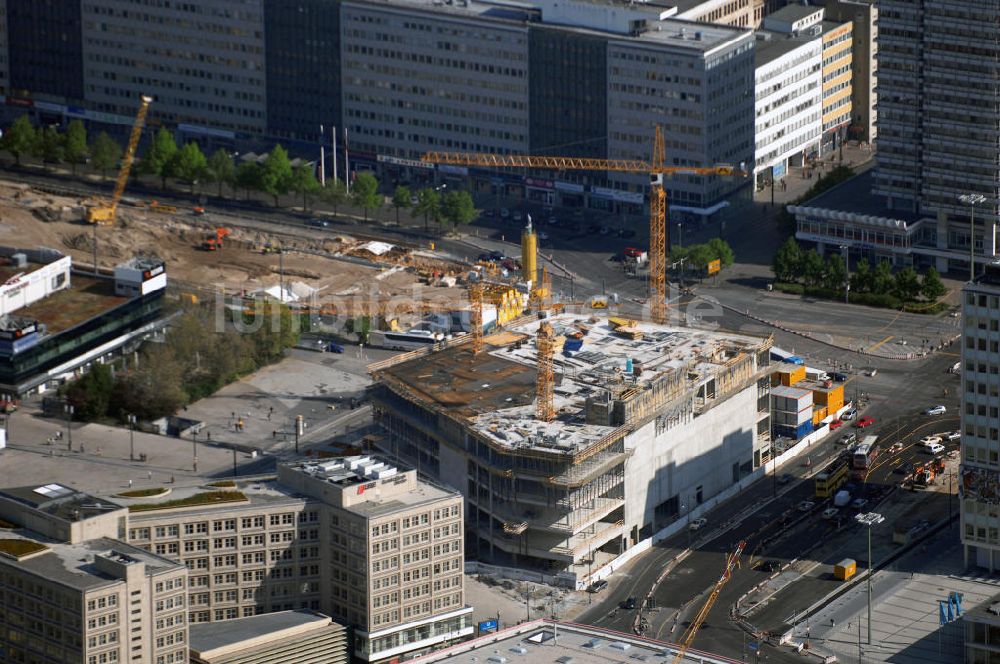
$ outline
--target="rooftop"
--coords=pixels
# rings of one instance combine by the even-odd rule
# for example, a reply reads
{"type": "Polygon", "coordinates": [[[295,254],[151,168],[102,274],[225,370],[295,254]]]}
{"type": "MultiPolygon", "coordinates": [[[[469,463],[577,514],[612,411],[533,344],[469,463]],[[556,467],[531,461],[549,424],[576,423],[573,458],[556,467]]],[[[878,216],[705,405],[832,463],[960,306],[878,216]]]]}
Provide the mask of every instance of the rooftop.
{"type": "Polygon", "coordinates": [[[502,446],[543,448],[551,452],[577,453],[612,432],[616,427],[586,423],[587,399],[623,399],[670,392],[679,401],[728,365],[764,343],[764,339],[620,319],[589,317],[569,313],[548,317],[556,335],[554,406],[558,416],[551,422],[542,422],[534,418],[534,407],[537,360],[535,337],[540,322],[533,319],[485,339],[486,352],[474,357],[468,344],[450,348],[379,370],[381,380],[391,387],[403,388],[409,398],[468,422],[476,432],[502,446]],[[582,343],[578,349],[559,352],[561,343],[566,347],[582,343]]]}
{"type": "Polygon", "coordinates": [[[922,215],[904,210],[891,210],[886,207],[885,199],[872,193],[876,170],[872,168],[839,184],[813,198],[800,204],[799,208],[809,207],[841,211],[857,216],[866,216],[896,220],[906,223],[914,223],[924,218],[922,215]]]}
{"type": "Polygon", "coordinates": [[[768,14],[767,17],[777,20],[785,21],[791,23],[812,16],[818,12],[825,12],[824,8],[820,6],[815,6],[799,4],[789,4],[782,8],[768,14]]]}
{"type": "MultiPolygon", "coordinates": [[[[445,662],[456,664],[471,664],[477,662],[527,662],[542,664],[600,664],[634,662],[670,663],[676,655],[676,646],[665,642],[642,638],[629,634],[584,625],[556,623],[550,620],[535,620],[494,634],[490,634],[414,659],[418,663],[445,662]]],[[[736,660],[689,649],[683,662],[709,664],[735,664],[736,660]]]]}
{"type": "Polygon", "coordinates": [[[130,298],[114,295],[114,281],[106,278],[97,278],[73,273],[71,287],[56,292],[44,298],[17,310],[17,315],[31,318],[46,326],[48,335],[53,335],[72,328],[88,320],[112,310],[126,302],[130,298]]]}
{"type": "Polygon", "coordinates": [[[756,34],[755,49],[755,66],[759,68],[781,58],[785,55],[805,46],[814,41],[818,43],[819,37],[814,35],[793,35],[760,29],[756,34]]]}
{"type": "Polygon", "coordinates": [[[59,484],[54,483],[42,486],[32,486],[0,489],[0,496],[28,506],[66,522],[77,522],[121,509],[120,505],[93,496],[59,484]]]}
{"type": "Polygon", "coordinates": [[[44,547],[39,552],[17,560],[0,554],[0,565],[10,565],[53,582],[78,590],[84,590],[100,587],[117,581],[117,578],[99,570],[94,563],[94,557],[99,555],[108,556],[128,561],[145,563],[147,573],[182,569],[183,565],[126,543],[108,538],[91,539],[75,544],[51,541],[38,537],[27,531],[4,533],[7,540],[25,541],[25,548],[34,545],[44,547]]]}
{"type": "Polygon", "coordinates": [[[130,522],[137,522],[148,516],[155,519],[161,518],[163,510],[172,509],[184,509],[185,513],[219,513],[220,509],[231,510],[251,510],[259,506],[266,506],[290,501],[301,502],[302,498],[296,494],[283,488],[273,479],[260,479],[246,482],[238,481],[238,487],[201,487],[197,486],[181,487],[172,487],[171,492],[160,497],[139,497],[130,499],[115,496],[114,501],[124,507],[130,507],[163,504],[163,509],[148,508],[131,512],[129,516],[130,522]],[[213,493],[237,493],[241,493],[246,500],[241,500],[234,496],[234,502],[211,501],[204,503],[204,507],[200,507],[196,504],[178,504],[174,501],[194,501],[199,494],[213,493]]]}
{"type": "Polygon", "coordinates": [[[203,656],[208,656],[209,651],[224,649],[250,647],[258,644],[263,638],[269,640],[301,635],[305,631],[309,631],[329,626],[332,622],[330,618],[321,614],[306,610],[295,610],[270,613],[213,623],[194,623],[190,625],[190,648],[203,656]]]}

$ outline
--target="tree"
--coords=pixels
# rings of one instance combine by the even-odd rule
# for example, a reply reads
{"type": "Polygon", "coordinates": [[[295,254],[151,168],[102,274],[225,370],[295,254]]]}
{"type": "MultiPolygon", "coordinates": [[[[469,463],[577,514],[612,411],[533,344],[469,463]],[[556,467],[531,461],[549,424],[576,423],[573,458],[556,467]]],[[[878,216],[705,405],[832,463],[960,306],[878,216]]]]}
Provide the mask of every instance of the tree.
{"type": "Polygon", "coordinates": [[[221,199],[224,184],[232,187],[236,179],[236,168],[232,157],[230,153],[223,149],[219,148],[209,157],[207,162],[206,177],[218,185],[218,195],[221,199]]]}
{"type": "Polygon", "coordinates": [[[891,266],[888,261],[880,261],[877,265],[873,273],[871,281],[871,291],[877,295],[887,294],[893,285],[893,278],[891,266]]]}
{"type": "Polygon", "coordinates": [[[261,303],[255,311],[255,316],[263,316],[263,323],[252,335],[253,355],[259,366],[268,364],[282,358],[284,349],[294,346],[298,341],[299,336],[297,320],[286,305],[270,301],[266,301],[261,303]]]}
{"type": "Polygon", "coordinates": [[[448,191],[443,198],[441,208],[441,215],[443,219],[451,223],[454,231],[459,225],[469,223],[476,218],[478,212],[475,208],[472,198],[467,191],[448,191]]]}
{"type": "Polygon", "coordinates": [[[806,285],[811,286],[819,286],[823,281],[825,268],[825,264],[821,256],[817,253],[815,249],[811,249],[804,254],[801,269],[806,285]]]}
{"type": "Polygon", "coordinates": [[[91,165],[102,173],[102,178],[106,179],[108,170],[114,167],[122,156],[122,149],[120,145],[105,132],[101,131],[98,135],[91,146],[91,165]]]}
{"type": "Polygon", "coordinates": [[[710,247],[706,244],[696,244],[688,247],[688,264],[693,268],[697,270],[703,270],[707,269],[708,263],[714,259],[714,255],[710,247]]]}
{"type": "Polygon", "coordinates": [[[825,271],[825,283],[826,287],[832,290],[839,290],[844,288],[847,280],[847,270],[842,256],[838,253],[833,253],[827,256],[825,271]]]}
{"type": "Polygon", "coordinates": [[[425,188],[417,191],[417,203],[412,209],[412,216],[423,215],[425,223],[425,232],[429,230],[428,225],[430,218],[437,222],[441,214],[441,197],[437,190],[429,188],[425,188]]]}
{"type": "Polygon", "coordinates": [[[796,282],[801,274],[801,270],[803,259],[802,250],[794,237],[789,237],[776,253],[773,260],[773,270],[775,274],[775,278],[780,282],[796,282]]]}
{"type": "Polygon", "coordinates": [[[32,148],[32,152],[35,156],[40,158],[45,165],[52,163],[58,163],[62,161],[64,155],[63,146],[63,138],[54,126],[45,126],[36,131],[35,138],[35,143],[32,148]]]}
{"type": "Polygon", "coordinates": [[[174,163],[174,158],[178,151],[177,145],[173,134],[162,126],[154,136],[153,142],[148,148],[140,164],[140,170],[144,173],[157,175],[161,177],[161,187],[166,189],[166,178],[172,175],[171,169],[174,163]]]}
{"type": "Polygon", "coordinates": [[[22,154],[29,154],[32,150],[36,141],[36,131],[25,114],[17,118],[10,126],[0,141],[3,149],[9,152],[14,156],[16,164],[20,165],[20,158],[22,154]]]}
{"type": "Polygon", "coordinates": [[[410,208],[412,205],[412,195],[410,189],[404,185],[400,185],[395,188],[391,204],[395,209],[397,226],[399,226],[399,210],[402,208],[410,208]]]}
{"type": "Polygon", "coordinates": [[[734,262],[735,258],[734,253],[728,243],[721,238],[716,237],[712,239],[706,244],[713,255],[713,259],[718,259],[722,268],[731,266],[734,262]]]}
{"type": "Polygon", "coordinates": [[[292,192],[302,194],[303,210],[308,210],[308,197],[313,194],[317,193],[322,188],[319,182],[315,177],[313,168],[305,164],[301,164],[293,169],[289,187],[292,192]]]}
{"type": "Polygon", "coordinates": [[[326,203],[333,206],[335,217],[337,214],[339,206],[345,204],[348,199],[348,195],[345,183],[338,179],[331,179],[326,182],[325,186],[322,187],[319,193],[320,199],[326,203]]]}
{"type": "Polygon", "coordinates": [[[378,192],[378,182],[372,174],[367,172],[362,172],[357,175],[354,182],[354,189],[352,193],[352,198],[355,205],[363,209],[364,213],[364,220],[367,222],[369,210],[375,211],[380,207],[382,202],[380,194],[378,192]]]}
{"type": "Polygon", "coordinates": [[[74,408],[74,417],[84,421],[92,421],[103,417],[107,414],[112,395],[114,380],[110,365],[94,363],[89,371],[75,381],[68,384],[65,390],[65,398],[74,408]]]}
{"type": "Polygon", "coordinates": [[[898,297],[905,301],[914,300],[920,291],[920,285],[917,273],[912,267],[907,266],[896,274],[893,288],[898,297]]]}
{"type": "Polygon", "coordinates": [[[249,193],[251,190],[258,191],[262,189],[262,169],[260,165],[255,162],[249,161],[240,164],[236,172],[235,182],[238,187],[244,189],[246,198],[249,198],[249,193]]]}
{"type": "Polygon", "coordinates": [[[84,124],[79,120],[74,120],[69,123],[64,139],[64,156],[66,161],[70,163],[74,174],[78,164],[84,163],[87,155],[87,133],[84,124]]]}
{"type": "Polygon", "coordinates": [[[187,143],[177,152],[172,160],[169,169],[173,175],[190,184],[193,195],[197,182],[205,176],[208,168],[208,162],[197,143],[192,141],[187,143]]]}
{"type": "Polygon", "coordinates": [[[866,258],[862,258],[856,264],[854,273],[851,276],[851,288],[856,292],[867,292],[871,289],[872,283],[872,275],[869,262],[866,258]]]}
{"type": "Polygon", "coordinates": [[[261,190],[271,195],[274,199],[275,208],[279,206],[279,196],[288,192],[292,177],[292,168],[286,151],[282,146],[276,144],[267,156],[261,168],[260,181],[261,190]]]}
{"type": "Polygon", "coordinates": [[[946,289],[940,278],[938,271],[933,267],[929,267],[923,276],[922,282],[920,288],[921,294],[927,299],[932,301],[936,300],[945,294],[946,289]]]}

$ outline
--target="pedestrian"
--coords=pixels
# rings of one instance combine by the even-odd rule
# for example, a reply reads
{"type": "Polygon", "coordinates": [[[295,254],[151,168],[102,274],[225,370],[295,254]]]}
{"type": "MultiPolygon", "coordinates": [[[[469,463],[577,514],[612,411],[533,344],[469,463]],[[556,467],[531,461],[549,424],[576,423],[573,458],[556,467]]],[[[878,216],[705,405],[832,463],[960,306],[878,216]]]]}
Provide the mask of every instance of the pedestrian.
{"type": "Polygon", "coordinates": [[[128,487],[131,488],[132,488],[133,484],[133,480],[131,479],[129,479],[128,482],[128,487]]]}
{"type": "Polygon", "coordinates": [[[209,430],[208,432],[206,432],[207,441],[210,442],[211,440],[211,434],[209,430]]]}
{"type": "Polygon", "coordinates": [[[174,475],[171,475],[170,478],[170,482],[171,484],[175,483],[175,479],[174,475]]]}
{"type": "Polygon", "coordinates": [[[152,478],[152,473],[151,471],[147,471],[147,480],[151,480],[152,478]]]}

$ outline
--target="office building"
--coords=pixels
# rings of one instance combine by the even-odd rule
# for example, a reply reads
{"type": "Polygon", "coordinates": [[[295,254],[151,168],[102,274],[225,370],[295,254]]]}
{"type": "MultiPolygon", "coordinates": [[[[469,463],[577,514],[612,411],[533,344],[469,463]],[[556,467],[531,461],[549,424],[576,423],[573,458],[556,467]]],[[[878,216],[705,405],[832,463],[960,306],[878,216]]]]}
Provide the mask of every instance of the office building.
{"type": "Polygon", "coordinates": [[[994,596],[978,606],[965,610],[961,618],[961,626],[964,632],[964,664],[987,664],[997,658],[997,648],[1000,643],[1000,597],[994,596]]]}
{"type": "Polygon", "coordinates": [[[824,154],[841,145],[847,135],[847,130],[852,118],[852,62],[853,56],[852,21],[835,21],[825,20],[825,8],[808,5],[789,5],[766,16],[763,23],[765,29],[797,36],[802,35],[820,36],[822,43],[822,129],[821,150],[824,154]]]}
{"type": "Polygon", "coordinates": [[[475,355],[466,344],[408,359],[389,360],[373,368],[377,385],[372,394],[376,421],[387,435],[378,444],[389,454],[465,494],[470,557],[500,565],[544,570],[565,585],[584,587],[592,573],[655,532],[699,513],[702,506],[750,475],[771,457],[768,371],[770,340],[605,318],[591,322],[568,314],[548,318],[563,349],[553,392],[554,421],[536,419],[537,322],[526,322],[485,340],[488,351],[475,355]]]}
{"type": "Polygon", "coordinates": [[[304,610],[271,613],[210,624],[197,624],[190,627],[190,663],[195,664],[346,664],[350,661],[347,630],[324,615],[304,610]]]}
{"type": "Polygon", "coordinates": [[[756,32],[755,62],[755,153],[754,174],[756,187],[762,188],[787,175],[789,167],[802,166],[809,157],[818,154],[822,129],[822,43],[820,37],[813,35],[796,36],[763,30],[756,32]]]}
{"type": "Polygon", "coordinates": [[[1000,567],[1000,505],[997,500],[1000,483],[1000,381],[998,377],[998,359],[1000,355],[1000,263],[986,265],[984,272],[962,289],[962,350],[961,365],[962,387],[961,422],[961,539],[964,547],[966,563],[986,568],[992,572],[1000,567]]]}
{"type": "Polygon", "coordinates": [[[404,470],[370,457],[348,457],[340,460],[294,465],[279,465],[277,481],[300,494],[323,502],[325,519],[321,527],[327,542],[323,567],[322,612],[354,627],[354,656],[362,661],[386,661],[435,649],[473,634],[474,626],[466,622],[474,609],[464,601],[464,535],[462,495],[418,480],[416,470],[404,470]]]}
{"type": "Polygon", "coordinates": [[[853,116],[848,132],[848,138],[871,144],[877,136],[877,83],[878,79],[877,60],[879,38],[878,33],[878,8],[874,0],[826,0],[818,3],[824,6],[826,19],[838,23],[850,21],[854,24],[852,28],[851,93],[851,111],[853,116]]]}
{"type": "Polygon", "coordinates": [[[25,527],[0,531],[0,625],[0,660],[7,662],[82,662],[86,664],[129,663],[179,664],[188,662],[187,569],[177,562],[119,541],[127,513],[117,505],[58,484],[0,490],[0,513],[5,521],[25,527]]]}
{"type": "Polygon", "coordinates": [[[135,347],[161,327],[162,301],[166,285],[166,271],[163,261],[150,257],[137,257],[116,266],[113,278],[73,272],[71,258],[49,249],[28,250],[0,246],[0,394],[15,399],[53,387],[94,361],[100,362],[135,347]]]}

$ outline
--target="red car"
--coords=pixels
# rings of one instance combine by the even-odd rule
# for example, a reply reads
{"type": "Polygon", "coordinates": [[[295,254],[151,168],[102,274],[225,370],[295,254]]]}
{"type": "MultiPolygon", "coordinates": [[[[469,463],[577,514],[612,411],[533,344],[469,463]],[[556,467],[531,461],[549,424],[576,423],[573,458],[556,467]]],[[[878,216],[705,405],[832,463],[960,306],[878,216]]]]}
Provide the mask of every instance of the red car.
{"type": "Polygon", "coordinates": [[[626,247],[623,251],[623,255],[627,257],[636,258],[641,257],[644,252],[636,247],[626,247]]]}
{"type": "Polygon", "coordinates": [[[856,426],[859,428],[864,428],[872,425],[875,423],[875,419],[870,416],[866,416],[857,421],[856,426]]]}
{"type": "Polygon", "coordinates": [[[845,423],[841,420],[837,419],[837,420],[832,421],[829,426],[829,429],[832,431],[839,429],[845,423]]]}

